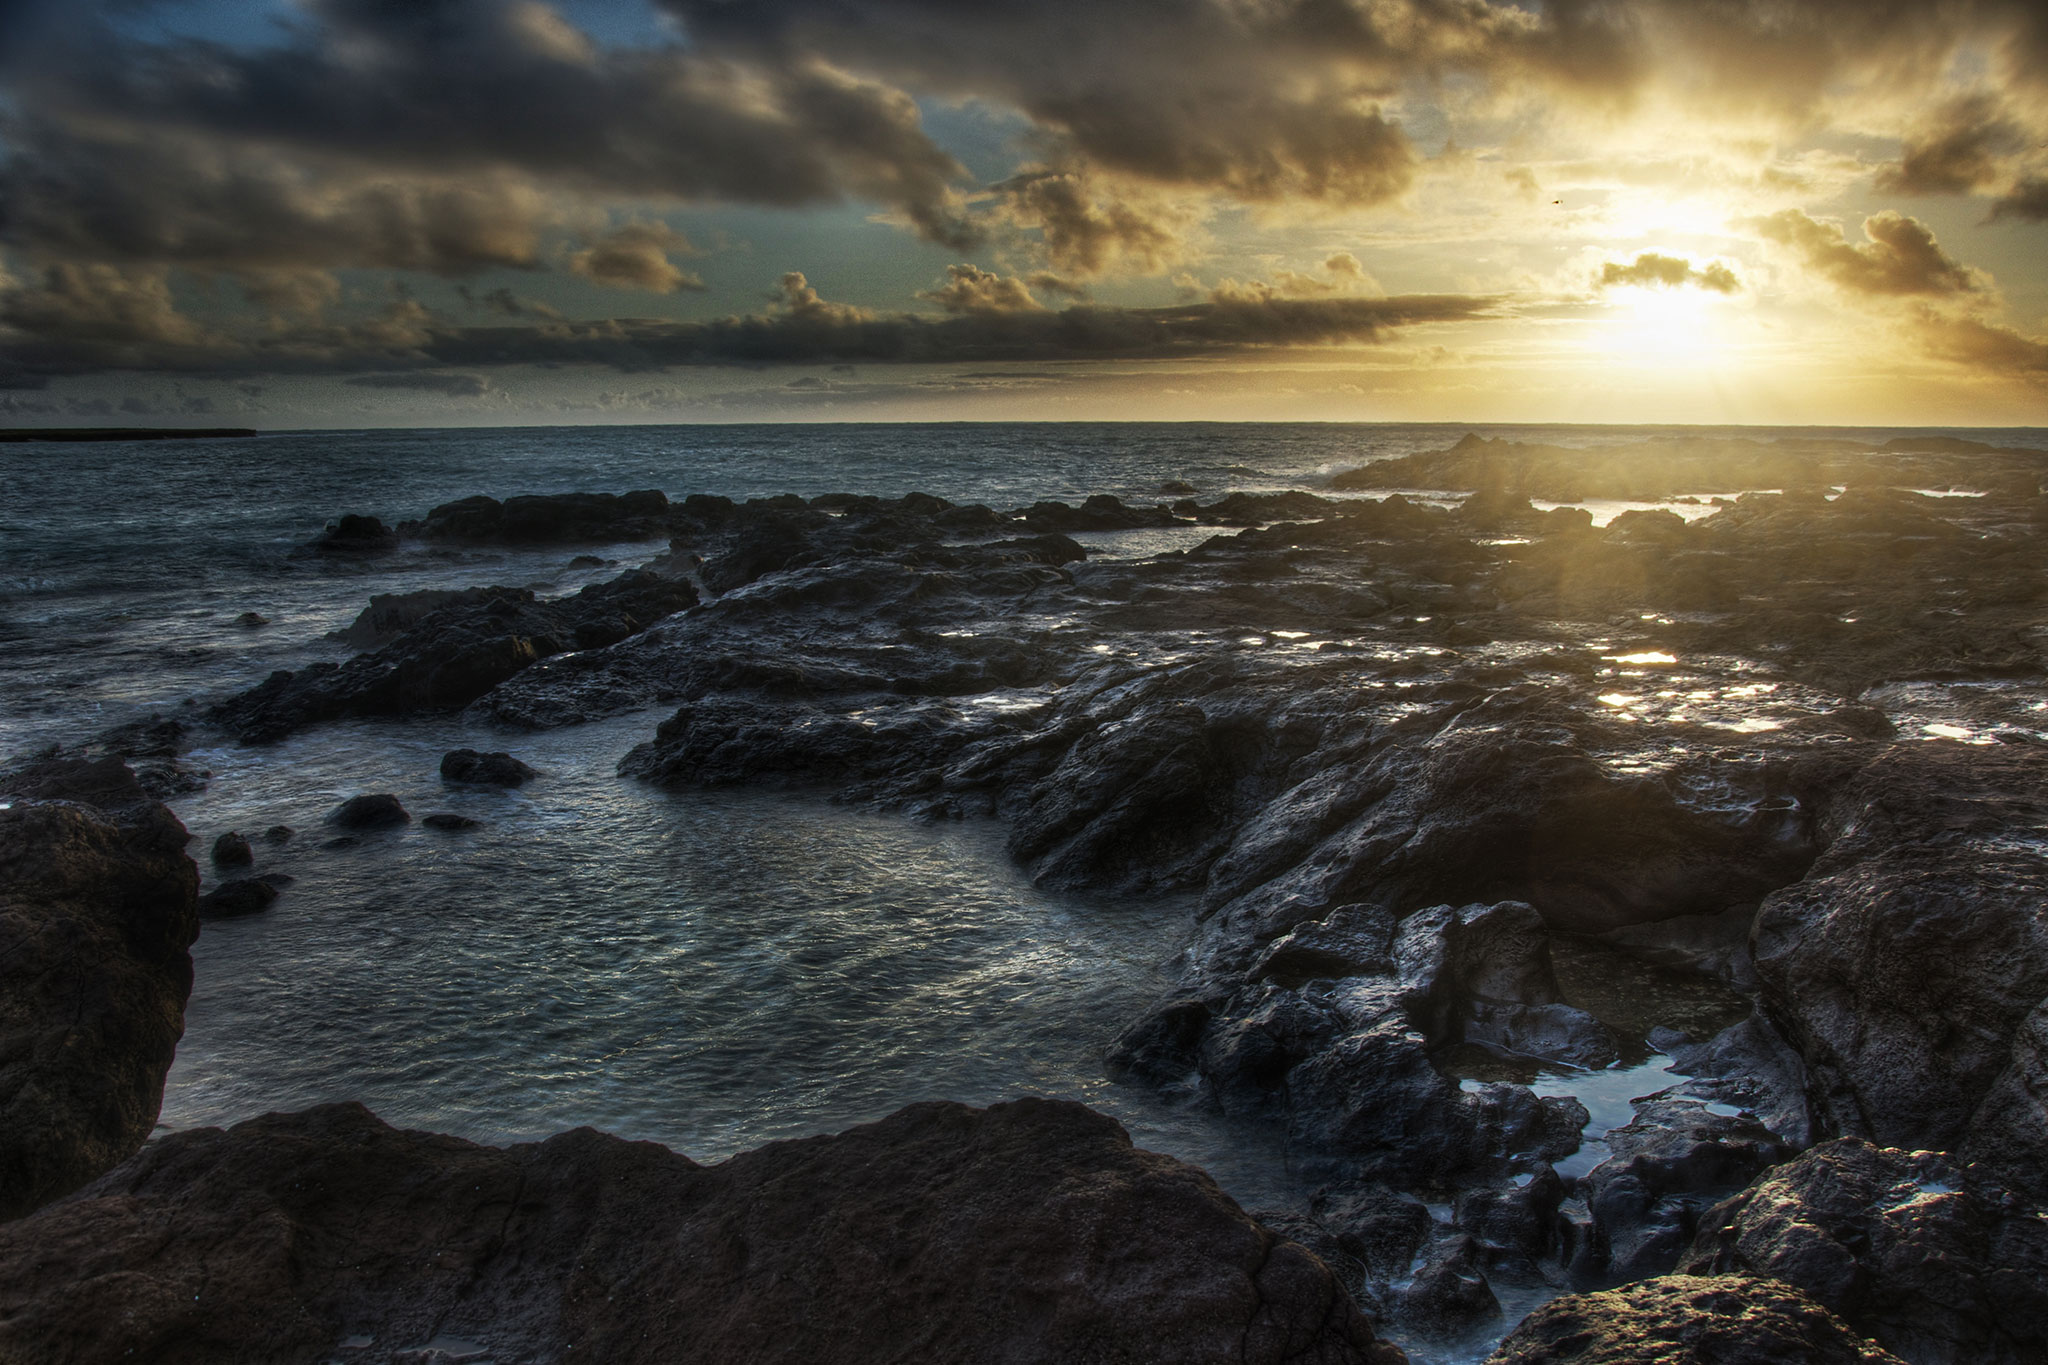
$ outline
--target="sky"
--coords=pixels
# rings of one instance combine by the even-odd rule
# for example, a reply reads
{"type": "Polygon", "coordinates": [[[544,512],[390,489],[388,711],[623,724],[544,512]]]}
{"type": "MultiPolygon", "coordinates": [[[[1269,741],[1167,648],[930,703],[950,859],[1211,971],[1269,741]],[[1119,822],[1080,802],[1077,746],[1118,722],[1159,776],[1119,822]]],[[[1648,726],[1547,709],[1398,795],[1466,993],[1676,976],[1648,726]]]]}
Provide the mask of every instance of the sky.
{"type": "Polygon", "coordinates": [[[0,0],[0,425],[339,426],[794,420],[1292,420],[1998,426],[2048,424],[2048,3],[2001,0],[1008,0],[0,0]]]}

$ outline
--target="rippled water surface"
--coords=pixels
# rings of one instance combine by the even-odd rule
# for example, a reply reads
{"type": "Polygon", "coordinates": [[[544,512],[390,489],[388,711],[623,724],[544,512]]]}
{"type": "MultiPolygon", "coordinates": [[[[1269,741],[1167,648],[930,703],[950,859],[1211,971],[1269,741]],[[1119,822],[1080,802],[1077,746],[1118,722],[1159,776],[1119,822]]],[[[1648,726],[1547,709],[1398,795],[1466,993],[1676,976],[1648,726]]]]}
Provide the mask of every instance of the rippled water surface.
{"type": "Polygon", "coordinates": [[[927,826],[793,796],[665,793],[612,775],[612,763],[649,728],[645,717],[534,737],[519,750],[543,775],[517,792],[443,787],[436,773],[441,752],[474,736],[451,726],[335,725],[273,749],[206,752],[216,782],[175,807],[203,842],[223,831],[294,827],[287,844],[256,843],[260,868],[296,878],[266,914],[208,924],[195,950],[198,982],[161,1120],[171,1128],[214,1123],[336,1099],[362,1099],[390,1121],[496,1141],[533,1138],[585,1123],[712,1159],[780,1137],[845,1128],[921,1098],[987,1103],[1025,1093],[1072,1096],[1119,1116],[1141,1143],[1198,1160],[1252,1204],[1284,1198],[1285,1176],[1242,1131],[1108,1083],[1100,1057],[1113,1033],[1161,990],[1188,923],[1184,905],[1061,898],[1033,889],[1005,858],[993,824],[927,826]],[[485,822],[461,833],[414,826],[345,843],[321,818],[340,800],[363,790],[392,791],[417,815],[446,810],[485,822]]]}

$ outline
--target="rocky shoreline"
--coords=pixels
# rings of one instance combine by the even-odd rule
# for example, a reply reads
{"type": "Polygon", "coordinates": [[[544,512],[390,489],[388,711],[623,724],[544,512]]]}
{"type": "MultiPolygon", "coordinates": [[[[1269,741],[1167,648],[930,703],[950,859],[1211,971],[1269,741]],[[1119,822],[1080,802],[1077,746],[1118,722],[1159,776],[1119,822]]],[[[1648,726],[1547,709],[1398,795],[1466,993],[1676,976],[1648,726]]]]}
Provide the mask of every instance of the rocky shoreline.
{"type": "MultiPolygon", "coordinates": [[[[398,544],[668,542],[645,566],[561,600],[506,587],[378,599],[346,634],[356,658],[276,675],[189,725],[109,736],[86,755],[148,835],[125,873],[37,872],[46,849],[116,841],[113,811],[29,768],[7,782],[8,932],[35,936],[125,876],[166,886],[154,1031],[102,1075],[125,1120],[87,1143],[69,1117],[13,1125],[66,1174],[22,1182],[0,1240],[6,1351],[95,1360],[205,1340],[197,1359],[421,1359],[438,1332],[484,1359],[549,1359],[586,1340],[626,1359],[884,1358],[898,1336],[950,1358],[1397,1359],[1374,1331],[1451,1350],[1507,1329],[1501,1303],[1564,1293],[1510,1334],[1496,1360],[2036,1361],[2048,1352],[2048,893],[2043,455],[1939,443],[1679,442],[1612,456],[1474,441],[1335,477],[1331,489],[1133,506],[1108,497],[999,512],[926,496],[469,498],[397,527],[345,517],[308,554],[378,555],[398,544]],[[1072,1106],[916,1107],[870,1128],[702,1166],[588,1134],[504,1152],[388,1130],[362,1111],[319,1110],[141,1145],[190,978],[191,869],[122,758],[161,796],[206,779],[178,756],[206,726],[255,744],[340,716],[462,712],[508,735],[660,707],[670,712],[619,771],[662,787],[787,786],[927,820],[1001,818],[1011,854],[1041,886],[1196,898],[1199,926],[1175,991],[1104,1044],[1124,1082],[1270,1125],[1314,1188],[1305,1208],[1247,1218],[1189,1168],[1117,1146],[1115,1125],[1072,1106]],[[774,1294],[634,1242],[589,1202],[632,1165],[713,1261],[756,1196],[734,1192],[804,1147],[897,1142],[922,1154],[879,1157],[893,1199],[840,1231],[910,1238],[930,1163],[1049,1161],[1033,1185],[979,1171],[1016,1205],[1000,1224],[965,1223],[920,1316],[874,1287],[924,1284],[908,1250],[856,1285],[789,1250],[761,1252],[774,1294]],[[224,1175],[276,1161],[280,1181],[350,1161],[348,1182],[458,1181],[473,1164],[531,1194],[435,1206],[455,1255],[446,1282],[400,1270],[410,1243],[224,1175]],[[166,1287],[231,1217],[277,1227],[284,1246],[353,1238],[388,1269],[339,1277],[318,1254],[280,1281],[253,1254],[236,1297],[274,1309],[199,1319],[166,1287]],[[645,1318],[571,1299],[563,1246],[606,1245],[645,1318]],[[1612,1131],[1596,1132],[1569,1081],[1644,1066],[1668,1062],[1612,1131]],[[89,1277],[137,1287],[132,1338],[70,1336],[89,1277]],[[1127,559],[1091,555],[1087,537],[1132,532],[1178,536],[1185,547],[1127,559]],[[1529,500],[1698,498],[1691,512],[1543,510],[1529,500]],[[1027,1236],[1045,1182],[1101,1191],[1027,1236]],[[1086,1247],[1091,1269],[1032,1289],[1027,1279],[1086,1247]],[[780,1274],[819,1288],[812,1310],[792,1306],[780,1274]],[[1176,1217],[1236,1231],[1151,1236],[1176,1217]],[[1457,497],[1331,495],[1420,486],[1457,497]],[[493,1339],[461,1314],[520,1323],[493,1339]]],[[[803,1197],[833,1219],[865,1197],[851,1164],[821,1156],[803,1197]]],[[[14,1057],[0,1057],[6,1093],[46,1104],[14,1057]]],[[[56,1008],[28,1005],[8,1032],[23,1039],[56,1008]]]]}

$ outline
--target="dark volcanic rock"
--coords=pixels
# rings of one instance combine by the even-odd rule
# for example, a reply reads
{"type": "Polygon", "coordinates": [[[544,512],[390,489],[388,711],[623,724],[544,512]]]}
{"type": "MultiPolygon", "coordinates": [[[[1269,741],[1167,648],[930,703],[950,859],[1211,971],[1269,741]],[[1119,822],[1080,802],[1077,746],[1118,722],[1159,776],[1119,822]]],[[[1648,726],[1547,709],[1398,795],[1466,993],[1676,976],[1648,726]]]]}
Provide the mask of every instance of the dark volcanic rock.
{"type": "Polygon", "coordinates": [[[406,523],[400,529],[428,540],[516,544],[585,543],[655,539],[668,535],[669,501],[659,489],[622,494],[584,493],[511,497],[503,501],[479,495],[431,509],[422,521],[406,523]]]}
{"type": "Polygon", "coordinates": [[[395,796],[388,794],[363,794],[348,799],[328,815],[327,822],[341,828],[353,830],[391,828],[409,823],[412,818],[395,796]]]}
{"type": "Polygon", "coordinates": [[[385,553],[397,549],[399,536],[374,516],[348,514],[329,524],[321,534],[303,548],[306,552],[329,555],[369,555],[385,553]]]}
{"type": "Polygon", "coordinates": [[[1688,1274],[1759,1274],[1794,1285],[1913,1365],[2017,1365],[2048,1360],[2048,1217],[1976,1172],[1959,1168],[1938,1152],[1905,1152],[1844,1138],[1824,1144],[1771,1171],[1705,1217],[1685,1269],[1688,1274]]]}
{"type": "Polygon", "coordinates": [[[540,659],[566,651],[600,649],[637,634],[658,619],[696,604],[696,592],[689,584],[637,569],[563,599],[543,602],[525,589],[493,588],[463,594],[432,609],[389,644],[340,665],[317,663],[295,673],[279,671],[257,687],[214,707],[214,718],[247,742],[275,740],[306,724],[343,717],[453,710],[469,704],[540,659]]]}
{"type": "Polygon", "coordinates": [[[1809,1297],[1774,1280],[1736,1276],[1706,1277],[1666,1276],[1617,1289],[1558,1298],[1536,1310],[1504,1340],[1485,1365],[1900,1365],[1896,1357],[1861,1337],[1809,1297]]]}
{"type": "Polygon", "coordinates": [[[347,1341],[347,1359],[385,1365],[411,1360],[432,1339],[506,1360],[858,1362],[874,1361],[1395,1362],[1320,1262],[1246,1217],[1199,1170],[1133,1148],[1116,1123],[1070,1103],[1025,1100],[981,1110],[926,1103],[841,1135],[774,1144],[714,1167],[584,1129],[504,1150],[388,1128],[359,1106],[339,1105],[169,1136],[74,1200],[0,1231],[1,1355],[18,1360],[288,1363],[326,1361],[347,1341]]]}
{"type": "Polygon", "coordinates": [[[193,981],[189,947],[197,935],[197,870],[182,850],[189,836],[174,816],[147,796],[121,762],[57,760],[0,779],[0,792],[13,800],[0,814],[0,1218],[15,1218],[109,1170],[140,1147],[155,1122],[193,981]]]}
{"type": "Polygon", "coordinates": [[[2048,854],[2048,748],[1920,742],[1888,749],[1837,795],[1824,822],[1832,843],[1811,876],[1765,901],[1755,926],[1755,957],[1764,1008],[1809,1065],[1814,1105],[1823,1133],[1862,1136],[1880,1144],[1954,1151],[1965,1160],[1982,1160],[2037,1196],[2048,1188],[2048,854]]]}
{"type": "Polygon", "coordinates": [[[237,831],[227,831],[215,840],[211,850],[212,861],[218,866],[248,866],[254,863],[253,850],[248,840],[237,831]]]}
{"type": "Polygon", "coordinates": [[[440,775],[444,781],[485,785],[516,787],[537,776],[536,771],[507,752],[482,753],[472,749],[460,749],[445,754],[440,766],[440,775]]]}
{"type": "Polygon", "coordinates": [[[196,905],[201,919],[223,919],[244,917],[262,912],[275,902],[279,894],[278,888],[261,878],[242,878],[223,883],[200,897],[196,905]]]}
{"type": "Polygon", "coordinates": [[[1605,1140],[1612,1154],[1582,1181],[1591,1221],[1591,1235],[1576,1248],[1571,1269],[1580,1284],[1619,1283],[1671,1270],[1692,1242],[1703,1215],[1712,1206],[1790,1154],[1783,1141],[1750,1116],[1717,1114],[1700,1102],[1681,1095],[1663,1095],[1635,1101],[1632,1122],[1608,1132],[1605,1140]]]}

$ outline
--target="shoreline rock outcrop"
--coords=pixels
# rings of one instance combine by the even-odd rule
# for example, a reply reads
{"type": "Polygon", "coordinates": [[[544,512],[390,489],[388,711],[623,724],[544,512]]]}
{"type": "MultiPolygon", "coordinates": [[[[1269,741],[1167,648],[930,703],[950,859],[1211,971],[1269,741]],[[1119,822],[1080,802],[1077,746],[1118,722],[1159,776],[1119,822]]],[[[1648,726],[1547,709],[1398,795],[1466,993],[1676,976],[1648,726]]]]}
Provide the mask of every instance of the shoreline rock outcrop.
{"type": "Polygon", "coordinates": [[[1193,1166],[1136,1149],[1115,1122],[1071,1102],[1026,1099],[982,1109],[924,1102],[838,1135],[779,1142],[706,1167],[659,1146],[582,1129],[503,1149],[389,1127],[359,1105],[334,1105],[166,1136],[77,1196],[0,1230],[0,1357],[98,1363],[147,1358],[161,1365],[348,1361],[397,1365],[430,1348],[516,1360],[836,1362],[923,1360],[1399,1365],[1406,1357],[1376,1338],[1327,1266],[1246,1215],[1193,1166]]]}
{"type": "Polygon", "coordinates": [[[95,1178],[136,1152],[155,1124],[193,981],[189,949],[198,934],[197,868],[184,851],[189,835],[178,819],[146,793],[119,759],[89,761],[59,758],[0,777],[0,969],[0,1219],[15,1219],[95,1178]]]}

